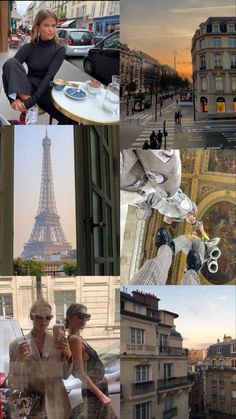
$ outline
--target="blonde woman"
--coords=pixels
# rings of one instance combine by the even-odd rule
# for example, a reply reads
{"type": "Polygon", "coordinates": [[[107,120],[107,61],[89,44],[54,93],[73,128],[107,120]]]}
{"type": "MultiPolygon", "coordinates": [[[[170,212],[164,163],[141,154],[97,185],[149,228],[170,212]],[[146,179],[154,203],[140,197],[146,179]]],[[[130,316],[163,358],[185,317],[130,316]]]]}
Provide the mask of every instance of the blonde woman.
{"type": "Polygon", "coordinates": [[[73,375],[81,380],[82,384],[82,394],[84,402],[83,418],[90,419],[117,419],[115,414],[112,409],[111,405],[111,401],[108,395],[108,387],[105,375],[104,367],[95,350],[85,341],[81,335],[81,333],[91,316],[87,312],[87,308],[81,304],[73,304],[67,309],[66,318],[66,327],[69,328],[68,340],[72,354],[73,362],[73,375]]]}
{"type": "Polygon", "coordinates": [[[31,42],[21,47],[14,57],[7,60],[3,66],[3,81],[4,89],[13,109],[22,112],[26,112],[26,124],[37,124],[38,106],[48,113],[52,117],[58,120],[59,124],[74,124],[75,122],[66,117],[55,108],[52,103],[50,83],[61,66],[65,56],[65,48],[58,43],[58,39],[56,35],[57,17],[51,10],[40,10],[37,14],[32,29],[31,42]],[[26,73],[23,63],[27,63],[28,73],[26,73]]]}
{"type": "Polygon", "coordinates": [[[53,318],[51,306],[46,302],[42,300],[34,303],[30,311],[30,318],[33,323],[33,327],[30,333],[23,338],[19,338],[13,341],[10,345],[9,351],[10,357],[9,386],[23,392],[38,392],[41,396],[40,400],[33,409],[30,418],[45,419],[69,419],[72,413],[67,393],[63,383],[63,379],[68,377],[72,371],[71,352],[66,338],[55,344],[52,335],[47,332],[47,329],[52,318],[53,318]]]}

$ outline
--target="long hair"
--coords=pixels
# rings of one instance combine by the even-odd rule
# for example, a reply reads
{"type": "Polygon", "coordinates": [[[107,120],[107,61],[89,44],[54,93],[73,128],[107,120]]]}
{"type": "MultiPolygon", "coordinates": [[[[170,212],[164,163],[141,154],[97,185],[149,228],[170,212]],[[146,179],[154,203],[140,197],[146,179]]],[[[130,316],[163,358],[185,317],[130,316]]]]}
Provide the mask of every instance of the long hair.
{"type": "MultiPolygon", "coordinates": [[[[38,42],[39,38],[38,32],[36,26],[41,24],[44,19],[50,18],[54,19],[57,24],[57,20],[58,21],[56,14],[55,16],[55,13],[50,10],[46,9],[43,9],[39,11],[36,16],[34,22],[32,29],[31,40],[32,43],[38,42]]],[[[54,42],[58,43],[59,41],[57,36],[55,32],[55,34],[53,40],[54,42]]]]}
{"type": "Polygon", "coordinates": [[[69,306],[66,312],[65,326],[68,330],[69,326],[68,316],[69,317],[70,317],[76,314],[82,310],[80,309],[85,309],[87,312],[87,307],[85,305],[81,304],[74,303],[69,306]]]}

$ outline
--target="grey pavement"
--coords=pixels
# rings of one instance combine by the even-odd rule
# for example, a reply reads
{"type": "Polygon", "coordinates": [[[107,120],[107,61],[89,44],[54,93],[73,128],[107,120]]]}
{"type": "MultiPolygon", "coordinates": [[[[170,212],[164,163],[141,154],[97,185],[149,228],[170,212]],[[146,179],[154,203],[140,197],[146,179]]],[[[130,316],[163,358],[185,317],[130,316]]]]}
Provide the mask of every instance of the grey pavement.
{"type": "MultiPolygon", "coordinates": [[[[3,89],[2,76],[2,67],[5,61],[15,55],[18,49],[12,49],[12,48],[7,51],[9,52],[0,53],[0,114],[7,119],[19,119],[19,111],[15,111],[12,109],[3,89]]],[[[56,78],[60,78],[72,81],[81,81],[83,82],[92,78],[82,70],[77,67],[66,60],[64,60],[61,67],[55,77],[56,78]]],[[[49,115],[45,113],[44,115],[39,116],[38,123],[44,125],[49,124],[49,115]]],[[[57,124],[57,120],[53,120],[53,124],[57,124]]]]}

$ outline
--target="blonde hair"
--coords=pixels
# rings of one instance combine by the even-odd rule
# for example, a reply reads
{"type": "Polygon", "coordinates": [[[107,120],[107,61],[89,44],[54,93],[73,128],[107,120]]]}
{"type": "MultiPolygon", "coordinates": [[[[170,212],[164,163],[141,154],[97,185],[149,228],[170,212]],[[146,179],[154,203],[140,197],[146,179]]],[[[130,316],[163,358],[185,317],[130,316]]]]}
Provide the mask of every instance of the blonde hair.
{"type": "Polygon", "coordinates": [[[44,300],[43,299],[39,299],[35,301],[30,310],[30,316],[32,316],[32,314],[36,312],[38,308],[47,307],[52,311],[52,309],[51,305],[44,300]]]}
{"type": "MultiPolygon", "coordinates": [[[[39,41],[39,35],[36,26],[41,24],[43,21],[44,20],[48,18],[53,18],[57,24],[57,17],[53,11],[46,9],[41,9],[37,14],[34,21],[33,28],[32,26],[31,42],[34,43],[39,41]]],[[[55,32],[54,36],[53,41],[57,43],[59,42],[59,41],[57,36],[55,32]]]]}
{"type": "Polygon", "coordinates": [[[66,312],[65,327],[68,328],[69,328],[69,324],[68,317],[70,317],[76,314],[82,310],[83,309],[85,309],[87,312],[87,307],[85,305],[81,304],[74,303],[69,306],[66,312]]]}

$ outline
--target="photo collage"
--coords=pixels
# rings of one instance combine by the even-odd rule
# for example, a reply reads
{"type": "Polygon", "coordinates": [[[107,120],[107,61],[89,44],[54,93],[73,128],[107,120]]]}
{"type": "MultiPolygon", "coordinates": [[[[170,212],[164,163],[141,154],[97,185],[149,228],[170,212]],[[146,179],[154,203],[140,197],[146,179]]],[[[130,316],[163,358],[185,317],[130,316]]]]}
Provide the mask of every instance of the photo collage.
{"type": "Polygon", "coordinates": [[[236,419],[236,0],[175,0],[64,1],[0,1],[0,373],[0,419],[236,419]]]}

